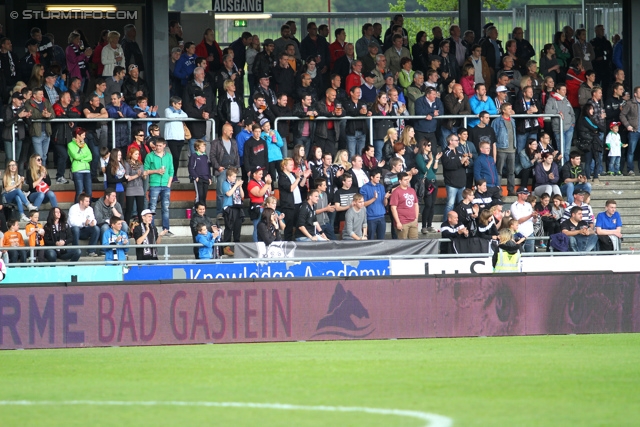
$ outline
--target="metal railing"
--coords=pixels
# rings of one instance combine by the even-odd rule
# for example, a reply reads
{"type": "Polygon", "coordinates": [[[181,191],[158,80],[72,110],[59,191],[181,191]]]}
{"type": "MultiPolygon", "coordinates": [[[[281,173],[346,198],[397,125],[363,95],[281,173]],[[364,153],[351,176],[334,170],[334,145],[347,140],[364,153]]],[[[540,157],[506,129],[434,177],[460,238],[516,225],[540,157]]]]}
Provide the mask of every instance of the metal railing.
{"type": "MultiPolygon", "coordinates": [[[[344,261],[385,260],[430,259],[449,259],[487,257],[492,255],[488,253],[450,254],[385,255],[387,256],[332,255],[321,257],[264,258],[221,258],[205,260],[199,259],[171,259],[169,248],[199,248],[203,245],[196,243],[183,243],[179,244],[165,243],[147,245],[89,245],[65,246],[64,249],[79,249],[104,250],[150,248],[162,249],[163,253],[158,260],[140,260],[132,259],[126,260],[108,261],[100,259],[65,264],[73,266],[108,265],[156,265],[179,264],[214,264],[288,262],[305,262],[309,261],[320,262],[344,261]]],[[[60,246],[42,246],[36,247],[27,246],[23,247],[1,247],[6,251],[29,251],[28,263],[11,263],[7,267],[39,267],[64,265],[66,262],[37,262],[36,251],[53,250],[60,250],[60,246]]],[[[535,252],[531,253],[523,252],[521,256],[528,257],[591,255],[638,254],[636,249],[612,251],[573,252],[535,252]]],[[[529,236],[526,240],[543,241],[548,241],[550,236],[529,236]]],[[[214,247],[236,246],[233,242],[215,243],[214,247]]],[[[432,239],[440,243],[447,243],[452,241],[448,238],[432,239]]],[[[640,234],[636,235],[632,234],[623,236],[629,238],[640,238],[640,234]]]]}
{"type": "MultiPolygon", "coordinates": [[[[368,129],[370,141],[373,142],[373,120],[421,120],[426,118],[422,115],[390,115],[386,116],[368,116],[346,117],[314,117],[313,119],[296,117],[277,117],[273,126],[277,130],[279,121],[326,121],[331,120],[335,121],[364,120],[368,120],[368,129]]],[[[517,119],[524,118],[539,118],[537,117],[556,119],[560,119],[560,129],[564,129],[564,120],[562,116],[558,114],[514,114],[510,116],[517,119]]],[[[473,120],[478,119],[478,115],[440,115],[432,118],[436,120],[463,119],[463,127],[467,128],[468,120],[473,120]]],[[[560,139],[558,148],[563,156],[561,160],[564,164],[564,133],[560,131],[560,139]]],[[[495,118],[500,117],[500,115],[490,115],[491,118],[495,118]]]]}
{"type": "MultiPolygon", "coordinates": [[[[182,122],[198,122],[203,121],[211,123],[211,134],[206,136],[210,136],[212,142],[216,135],[216,126],[214,118],[204,119],[191,118],[181,119],[178,120],[173,118],[151,117],[149,118],[104,118],[98,119],[78,118],[74,119],[68,118],[36,119],[31,120],[32,122],[43,123],[48,123],[52,124],[57,123],[79,123],[88,122],[95,123],[110,122],[111,124],[112,149],[116,149],[116,124],[124,122],[182,122]]],[[[16,123],[12,123],[12,149],[13,159],[16,158],[15,146],[16,142],[16,123]]],[[[2,123],[3,119],[0,119],[0,123],[2,123]]]]}

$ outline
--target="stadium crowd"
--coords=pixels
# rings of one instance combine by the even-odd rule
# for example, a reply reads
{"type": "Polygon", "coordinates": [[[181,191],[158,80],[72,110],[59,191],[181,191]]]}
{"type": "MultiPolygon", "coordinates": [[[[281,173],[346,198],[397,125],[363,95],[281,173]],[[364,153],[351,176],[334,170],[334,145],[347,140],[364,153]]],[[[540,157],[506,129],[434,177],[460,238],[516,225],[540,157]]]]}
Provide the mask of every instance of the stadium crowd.
{"type": "MultiPolygon", "coordinates": [[[[151,106],[152,93],[144,77],[145,64],[133,24],[124,27],[123,33],[105,30],[94,48],[79,29],[70,33],[66,49],[38,28],[31,29],[24,55],[6,36],[0,34],[0,98],[6,166],[3,176],[2,225],[5,245],[25,245],[15,234],[23,221],[30,244],[66,246],[58,251],[43,251],[41,258],[77,260],[81,252],[70,247],[82,239],[119,247],[105,251],[107,259],[123,259],[128,241],[149,245],[171,236],[169,216],[171,186],[177,182],[182,151],[188,151],[188,176],[196,191],[191,226],[193,241],[203,244],[193,255],[204,258],[220,256],[213,242],[238,242],[245,214],[254,222],[254,241],[385,239],[386,215],[390,215],[392,238],[411,239],[437,230],[432,223],[438,188],[436,173],[442,169],[446,191],[445,220],[439,230],[454,243],[474,236],[501,246],[512,240],[500,228],[515,232],[515,240],[544,234],[557,236],[557,246],[573,250],[619,247],[621,222],[613,199],[596,218],[586,199],[601,175],[633,175],[639,121],[640,87],[628,90],[621,58],[621,40],[614,46],[606,39],[603,25],[595,26],[595,37],[587,42],[587,30],[565,27],[537,54],[518,26],[504,46],[493,23],[486,24],[480,36],[452,24],[445,39],[441,27],[419,32],[411,44],[401,15],[396,15],[385,33],[380,23],[362,25],[362,38],[347,42],[344,28],[334,29],[334,42],[328,43],[329,27],[310,22],[301,41],[294,21],[286,22],[275,41],[246,32],[224,50],[216,43],[214,30],[206,28],[201,41],[184,41],[180,22],[169,22],[170,105],[151,106]],[[67,183],[72,178],[77,200],[67,214],[56,207],[55,185],[67,183]],[[503,212],[501,177],[506,177],[508,195],[519,199],[503,212]],[[215,182],[216,216],[206,216],[208,190],[215,182]],[[45,202],[52,206],[44,227],[39,224],[38,208],[45,202]],[[215,119],[219,136],[207,142],[207,119],[215,119]],[[105,196],[92,201],[92,184],[104,182],[105,196]],[[160,201],[163,231],[157,232],[152,218],[160,201]],[[95,122],[45,122],[52,118],[89,118],[95,122]],[[49,177],[46,165],[51,150],[57,177],[49,177]],[[152,121],[162,113],[169,119],[162,130],[152,121]],[[542,114],[558,114],[564,119],[543,120],[542,114]],[[376,117],[369,130],[369,121],[338,119],[376,117]],[[465,127],[459,115],[476,116],[465,127]],[[115,134],[103,119],[116,119],[115,134]],[[303,120],[277,121],[277,117],[296,117],[303,120]],[[120,118],[149,119],[130,123],[120,118]],[[204,120],[183,122],[186,117],[204,120]],[[419,219],[419,203],[425,206],[419,219]],[[517,113],[531,118],[512,118],[517,113]]],[[[139,259],[158,257],[153,249],[137,249],[139,259]]],[[[523,241],[523,251],[534,251],[534,240],[523,241]]],[[[13,259],[25,255],[11,251],[13,259]]],[[[233,256],[230,246],[222,253],[233,256]]]]}

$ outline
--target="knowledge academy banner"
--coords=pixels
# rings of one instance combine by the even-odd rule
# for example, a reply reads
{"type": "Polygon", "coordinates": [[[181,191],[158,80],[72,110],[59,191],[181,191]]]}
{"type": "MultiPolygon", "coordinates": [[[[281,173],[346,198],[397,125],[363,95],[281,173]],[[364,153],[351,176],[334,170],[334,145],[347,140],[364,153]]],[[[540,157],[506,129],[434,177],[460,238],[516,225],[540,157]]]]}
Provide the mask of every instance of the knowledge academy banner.
{"type": "Polygon", "coordinates": [[[0,349],[149,345],[355,339],[373,339],[555,334],[640,332],[640,274],[572,274],[525,276],[521,275],[459,276],[382,279],[365,278],[276,281],[151,284],[125,284],[109,286],[0,287],[0,349]]]}

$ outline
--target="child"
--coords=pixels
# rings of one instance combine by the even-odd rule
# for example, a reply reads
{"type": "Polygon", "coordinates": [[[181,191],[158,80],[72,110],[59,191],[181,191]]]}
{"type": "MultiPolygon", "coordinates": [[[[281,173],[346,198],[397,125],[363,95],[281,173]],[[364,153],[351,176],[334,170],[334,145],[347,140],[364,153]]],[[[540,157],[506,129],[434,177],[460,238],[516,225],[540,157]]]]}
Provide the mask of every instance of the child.
{"type": "Polygon", "coordinates": [[[553,201],[553,205],[551,209],[552,214],[555,219],[559,222],[561,221],[564,215],[565,207],[564,199],[561,195],[555,194],[552,199],[553,201]]]}
{"type": "Polygon", "coordinates": [[[196,242],[202,244],[203,246],[199,248],[199,259],[211,259],[218,258],[217,248],[213,245],[219,241],[220,234],[216,226],[212,228],[213,232],[207,230],[207,224],[200,224],[196,238],[196,242]]]}
{"type": "Polygon", "coordinates": [[[110,157],[110,151],[108,147],[101,147],[100,150],[100,164],[103,175],[104,188],[106,189],[107,187],[106,169],[109,163],[110,157]]]}
{"type": "MultiPolygon", "coordinates": [[[[4,235],[3,240],[3,246],[8,247],[24,247],[25,245],[22,235],[19,231],[19,220],[11,219],[7,221],[9,229],[4,235]]],[[[10,263],[22,262],[26,262],[26,251],[22,250],[14,250],[12,251],[8,251],[10,263]]]]}
{"type": "Polygon", "coordinates": [[[513,236],[512,240],[518,245],[522,244],[526,241],[526,237],[522,234],[518,232],[519,224],[518,220],[512,218],[509,222],[509,230],[512,232],[513,236]]]}
{"type": "MultiPolygon", "coordinates": [[[[25,228],[25,233],[29,240],[29,247],[45,246],[44,241],[44,234],[45,232],[42,225],[38,223],[39,219],[39,211],[29,211],[29,218],[30,220],[27,224],[25,228]]],[[[36,259],[40,262],[44,261],[44,250],[36,250],[35,253],[36,259]]]]}
{"type": "MultiPolygon", "coordinates": [[[[233,242],[240,242],[241,227],[244,215],[243,210],[243,206],[244,192],[242,188],[243,180],[237,179],[238,169],[231,167],[227,169],[227,179],[222,183],[223,199],[223,215],[225,223],[224,242],[230,242],[233,236],[233,242]]],[[[230,247],[225,247],[224,254],[228,256],[233,256],[233,252],[230,247]]]]}
{"type": "Polygon", "coordinates": [[[206,153],[206,145],[205,141],[198,139],[194,144],[195,153],[190,155],[188,165],[189,177],[195,188],[195,200],[194,205],[199,202],[206,204],[208,189],[212,182],[211,173],[211,168],[208,157],[206,153]]]}
{"type": "Polygon", "coordinates": [[[160,136],[160,129],[157,124],[153,124],[148,127],[148,131],[149,135],[145,138],[144,143],[147,148],[146,151],[148,153],[155,150],[155,143],[160,136]]]}
{"type": "Polygon", "coordinates": [[[606,146],[609,151],[609,162],[607,175],[612,176],[622,176],[620,169],[621,147],[627,148],[628,144],[622,144],[619,132],[619,128],[620,122],[613,121],[610,125],[610,131],[606,138],[606,146]]]}

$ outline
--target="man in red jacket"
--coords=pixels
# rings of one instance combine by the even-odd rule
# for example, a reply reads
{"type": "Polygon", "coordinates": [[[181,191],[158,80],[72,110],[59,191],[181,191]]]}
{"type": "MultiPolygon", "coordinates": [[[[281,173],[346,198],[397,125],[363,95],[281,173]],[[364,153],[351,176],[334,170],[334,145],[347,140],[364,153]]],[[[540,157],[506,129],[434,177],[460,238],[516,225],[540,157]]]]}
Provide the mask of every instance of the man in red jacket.
{"type": "Polygon", "coordinates": [[[197,57],[207,58],[207,67],[205,71],[213,73],[222,66],[222,52],[218,44],[215,40],[215,33],[211,28],[207,28],[204,33],[202,41],[197,45],[195,53],[197,57]]]}

